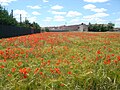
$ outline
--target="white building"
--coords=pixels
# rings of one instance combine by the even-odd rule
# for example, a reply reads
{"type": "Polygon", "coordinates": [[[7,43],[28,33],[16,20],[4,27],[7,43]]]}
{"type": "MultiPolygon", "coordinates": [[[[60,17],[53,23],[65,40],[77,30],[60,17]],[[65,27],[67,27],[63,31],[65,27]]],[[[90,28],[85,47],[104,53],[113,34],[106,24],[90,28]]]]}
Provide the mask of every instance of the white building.
{"type": "Polygon", "coordinates": [[[88,32],[88,25],[81,23],[83,24],[80,24],[78,31],[83,32],[88,32]]]}

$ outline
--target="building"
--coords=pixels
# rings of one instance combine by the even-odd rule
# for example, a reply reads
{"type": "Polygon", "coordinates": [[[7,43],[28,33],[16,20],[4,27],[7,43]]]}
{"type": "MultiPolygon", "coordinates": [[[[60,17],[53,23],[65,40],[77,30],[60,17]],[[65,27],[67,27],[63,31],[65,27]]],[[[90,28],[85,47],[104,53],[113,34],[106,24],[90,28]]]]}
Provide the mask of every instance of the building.
{"type": "Polygon", "coordinates": [[[83,24],[79,25],[79,27],[78,31],[83,32],[88,32],[88,28],[89,26],[85,24],[81,23],[83,24]]]}
{"type": "Polygon", "coordinates": [[[120,28],[114,28],[113,31],[116,32],[120,32],[120,28]]]}
{"type": "Polygon", "coordinates": [[[59,31],[63,31],[61,32],[68,31],[74,31],[87,32],[88,30],[88,25],[81,23],[83,24],[76,25],[72,25],[66,26],[66,25],[55,27],[47,27],[49,30],[54,32],[57,31],[55,32],[59,31]]]}

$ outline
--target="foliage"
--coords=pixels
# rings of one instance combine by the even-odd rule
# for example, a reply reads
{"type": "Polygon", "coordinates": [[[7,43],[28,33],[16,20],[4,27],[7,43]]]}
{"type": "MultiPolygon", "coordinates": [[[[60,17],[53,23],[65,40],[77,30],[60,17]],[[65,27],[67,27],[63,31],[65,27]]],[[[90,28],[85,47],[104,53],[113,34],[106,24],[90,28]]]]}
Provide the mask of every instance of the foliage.
{"type": "Polygon", "coordinates": [[[8,11],[2,8],[0,4],[0,24],[7,25],[17,25],[17,23],[16,19],[12,17],[12,16],[8,14],[8,11]]]}
{"type": "Polygon", "coordinates": [[[49,32],[49,28],[45,27],[45,31],[48,32],[49,32]]]}
{"type": "Polygon", "coordinates": [[[110,31],[113,31],[113,29],[115,25],[116,24],[110,23],[108,23],[108,27],[110,31]]]}
{"type": "Polygon", "coordinates": [[[34,29],[41,29],[39,25],[37,23],[33,22],[32,25],[34,29]]]}
{"type": "Polygon", "coordinates": [[[7,10],[4,9],[6,8],[3,8],[0,4],[0,24],[3,25],[9,25],[22,27],[35,29],[40,30],[41,29],[39,25],[36,23],[35,22],[31,23],[27,20],[25,20],[25,21],[20,23],[18,22],[17,21],[13,16],[13,9],[10,14],[10,16],[7,10]]]}
{"type": "Polygon", "coordinates": [[[96,24],[98,23],[94,24],[89,23],[89,28],[88,26],[89,31],[100,32],[113,31],[114,25],[113,23],[103,24],[96,24]]]}
{"type": "Polygon", "coordinates": [[[119,90],[120,88],[120,37],[120,33],[86,33],[74,32],[62,33],[44,32],[46,33],[27,35],[29,36],[14,37],[16,38],[1,39],[0,42],[0,90],[119,90]]]}

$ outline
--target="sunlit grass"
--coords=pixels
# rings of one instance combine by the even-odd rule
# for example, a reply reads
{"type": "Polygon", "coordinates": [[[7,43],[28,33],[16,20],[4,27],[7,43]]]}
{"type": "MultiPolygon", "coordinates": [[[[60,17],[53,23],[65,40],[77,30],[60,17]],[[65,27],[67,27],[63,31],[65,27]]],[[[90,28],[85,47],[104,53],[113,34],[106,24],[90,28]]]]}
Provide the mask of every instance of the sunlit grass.
{"type": "Polygon", "coordinates": [[[120,88],[120,33],[87,33],[71,32],[69,33],[46,33],[36,34],[18,37],[5,39],[0,39],[0,90],[119,90],[120,88]]]}

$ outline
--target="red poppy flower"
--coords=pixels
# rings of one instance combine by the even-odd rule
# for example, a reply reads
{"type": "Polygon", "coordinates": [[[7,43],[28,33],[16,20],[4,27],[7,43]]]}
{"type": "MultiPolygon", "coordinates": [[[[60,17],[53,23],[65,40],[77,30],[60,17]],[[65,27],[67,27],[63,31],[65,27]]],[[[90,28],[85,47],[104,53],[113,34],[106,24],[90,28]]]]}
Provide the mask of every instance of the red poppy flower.
{"type": "Polygon", "coordinates": [[[71,75],[73,73],[69,71],[68,74],[71,75]]]}

